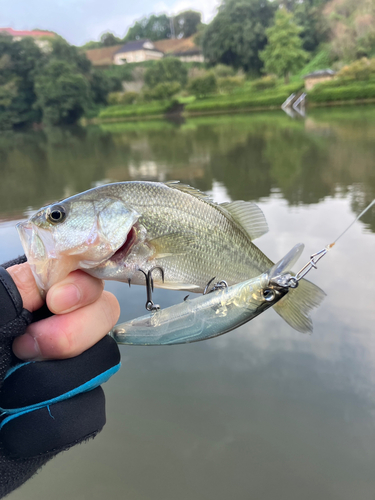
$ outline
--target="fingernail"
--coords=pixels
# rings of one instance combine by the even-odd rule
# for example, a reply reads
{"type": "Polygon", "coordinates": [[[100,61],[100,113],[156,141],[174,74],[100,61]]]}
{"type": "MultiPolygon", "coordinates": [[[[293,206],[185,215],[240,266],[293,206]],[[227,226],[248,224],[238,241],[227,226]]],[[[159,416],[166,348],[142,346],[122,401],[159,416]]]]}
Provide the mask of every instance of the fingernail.
{"type": "Polygon", "coordinates": [[[73,307],[78,304],[81,298],[81,293],[77,286],[73,284],[68,284],[66,285],[60,285],[52,288],[49,293],[48,298],[48,307],[52,312],[60,314],[69,310],[73,307]]]}
{"type": "Polygon", "coordinates": [[[13,351],[16,356],[20,359],[25,360],[32,360],[37,358],[41,358],[41,353],[36,339],[30,334],[27,333],[22,336],[15,339],[13,345],[13,351]]]}

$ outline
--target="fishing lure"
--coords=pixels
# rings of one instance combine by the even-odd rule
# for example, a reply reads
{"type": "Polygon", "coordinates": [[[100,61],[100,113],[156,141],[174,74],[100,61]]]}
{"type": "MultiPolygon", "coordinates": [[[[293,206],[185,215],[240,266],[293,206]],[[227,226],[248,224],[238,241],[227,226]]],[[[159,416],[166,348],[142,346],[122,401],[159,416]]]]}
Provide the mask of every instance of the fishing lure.
{"type": "MultiPolygon", "coordinates": [[[[339,236],[335,241],[311,256],[309,261],[295,276],[290,273],[291,268],[301,255],[304,245],[298,244],[282,259],[266,272],[254,278],[229,287],[225,286],[225,282],[220,282],[211,292],[162,310],[156,309],[146,315],[118,325],[113,328],[110,334],[119,344],[134,345],[169,345],[195,342],[205,340],[222,335],[248,322],[274,305],[292,289],[297,288],[300,280],[310,271],[317,268],[317,263],[361,216],[375,204],[375,199],[339,236]]],[[[148,289],[148,302],[151,298],[150,281],[152,277],[150,272],[147,283],[148,289]]]]}
{"type": "Polygon", "coordinates": [[[219,282],[212,291],[193,299],[188,299],[181,303],[164,309],[158,309],[146,315],[116,326],[111,332],[111,336],[120,344],[143,345],[165,345],[195,342],[215,337],[228,332],[249,321],[271,307],[287,294],[290,288],[295,288],[297,281],[288,271],[299,257],[304,247],[304,244],[297,244],[287,255],[266,272],[254,278],[229,287],[224,282],[219,282]]]}

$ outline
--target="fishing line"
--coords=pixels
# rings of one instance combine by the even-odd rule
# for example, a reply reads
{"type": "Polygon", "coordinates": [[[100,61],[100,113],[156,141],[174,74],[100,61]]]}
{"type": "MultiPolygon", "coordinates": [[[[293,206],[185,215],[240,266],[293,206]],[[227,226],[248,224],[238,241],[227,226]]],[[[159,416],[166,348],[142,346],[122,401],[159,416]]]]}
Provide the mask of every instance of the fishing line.
{"type": "Polygon", "coordinates": [[[330,250],[336,243],[351,227],[355,223],[375,204],[375,198],[351,223],[336,239],[333,243],[328,244],[325,248],[316,253],[311,255],[308,263],[294,276],[289,279],[289,285],[291,288],[295,288],[298,286],[298,282],[309,272],[313,269],[317,269],[317,263],[321,258],[327,254],[328,250],[330,250]]]}
{"type": "Polygon", "coordinates": [[[353,221],[336,239],[334,242],[328,245],[327,246],[328,249],[332,248],[335,244],[351,227],[354,224],[375,204],[375,199],[353,220],[353,221]]]}

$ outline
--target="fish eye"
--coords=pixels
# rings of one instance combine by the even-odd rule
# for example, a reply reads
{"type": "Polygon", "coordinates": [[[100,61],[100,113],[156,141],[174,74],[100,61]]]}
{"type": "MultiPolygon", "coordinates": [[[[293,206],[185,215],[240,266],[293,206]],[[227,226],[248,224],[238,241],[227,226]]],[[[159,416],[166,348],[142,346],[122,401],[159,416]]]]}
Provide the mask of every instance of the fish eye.
{"type": "Polygon", "coordinates": [[[274,290],[266,289],[263,292],[263,296],[265,300],[269,302],[273,301],[276,297],[276,294],[274,290]]]}
{"type": "Polygon", "coordinates": [[[65,218],[66,217],[66,213],[65,208],[61,205],[54,205],[48,209],[47,215],[47,219],[52,223],[58,223],[62,222],[65,218]]]}

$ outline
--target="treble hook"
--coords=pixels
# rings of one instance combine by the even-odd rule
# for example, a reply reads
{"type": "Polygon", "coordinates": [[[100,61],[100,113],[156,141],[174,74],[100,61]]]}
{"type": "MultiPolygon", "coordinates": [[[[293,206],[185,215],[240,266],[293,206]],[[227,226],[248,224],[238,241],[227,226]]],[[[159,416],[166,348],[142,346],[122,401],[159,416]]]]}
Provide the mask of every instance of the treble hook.
{"type": "Polygon", "coordinates": [[[160,306],[156,304],[152,301],[152,293],[154,290],[154,282],[152,276],[152,272],[157,269],[160,270],[163,283],[164,283],[164,269],[158,266],[154,266],[156,267],[151,268],[147,273],[141,269],[138,270],[143,273],[145,277],[146,281],[147,302],[145,306],[147,311],[155,311],[161,308],[160,307],[160,306]]]}
{"type": "Polygon", "coordinates": [[[210,292],[208,292],[208,289],[210,285],[215,279],[217,277],[213,277],[207,284],[204,290],[203,295],[205,295],[214,291],[223,289],[228,288],[228,285],[226,281],[222,280],[216,283],[215,284],[210,292]]]}

